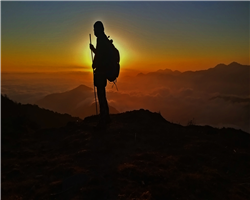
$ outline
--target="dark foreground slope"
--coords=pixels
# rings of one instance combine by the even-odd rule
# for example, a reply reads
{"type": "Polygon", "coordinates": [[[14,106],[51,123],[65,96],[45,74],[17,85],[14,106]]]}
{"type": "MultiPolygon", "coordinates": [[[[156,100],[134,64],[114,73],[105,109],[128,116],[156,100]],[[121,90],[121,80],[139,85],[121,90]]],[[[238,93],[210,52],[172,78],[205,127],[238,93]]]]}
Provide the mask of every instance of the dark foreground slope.
{"type": "Polygon", "coordinates": [[[143,110],[111,115],[113,121],[106,131],[94,133],[93,128],[97,120],[95,116],[87,118],[81,122],[69,124],[64,128],[42,130],[32,133],[23,132],[18,139],[9,140],[2,143],[2,199],[145,199],[219,199],[249,199],[250,193],[250,135],[244,132],[232,129],[218,129],[207,126],[202,127],[196,126],[189,126],[185,127],[167,122],[158,114],[143,110]]]}
{"type": "Polygon", "coordinates": [[[37,130],[41,128],[48,128],[61,127],[67,125],[68,122],[72,122],[78,120],[82,120],[77,117],[73,117],[68,114],[62,114],[51,111],[46,109],[40,108],[36,105],[27,104],[23,104],[17,103],[8,98],[7,96],[1,95],[1,118],[2,130],[5,134],[10,131],[15,132],[15,133],[24,130],[28,130],[32,131],[37,130]]]}

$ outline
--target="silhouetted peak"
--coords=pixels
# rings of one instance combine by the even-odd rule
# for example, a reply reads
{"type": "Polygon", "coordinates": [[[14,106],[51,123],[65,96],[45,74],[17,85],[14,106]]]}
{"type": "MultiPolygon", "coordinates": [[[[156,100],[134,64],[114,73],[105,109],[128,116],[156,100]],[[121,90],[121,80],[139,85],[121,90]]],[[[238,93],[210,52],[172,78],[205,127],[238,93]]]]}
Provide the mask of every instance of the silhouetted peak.
{"type": "Polygon", "coordinates": [[[170,69],[166,69],[165,68],[164,73],[171,73],[174,72],[170,69]]]}
{"type": "Polygon", "coordinates": [[[227,66],[234,67],[242,66],[242,65],[236,62],[233,62],[231,63],[227,66]]]}
{"type": "Polygon", "coordinates": [[[148,110],[140,109],[141,110],[137,110],[125,112],[124,116],[125,115],[126,115],[131,119],[137,120],[145,123],[160,122],[167,122],[166,119],[163,118],[161,114],[156,112],[152,112],[148,110]]]}
{"type": "Polygon", "coordinates": [[[222,68],[233,67],[237,67],[242,66],[242,65],[236,62],[233,62],[231,63],[227,65],[226,65],[222,63],[215,66],[215,68],[222,68]]]}
{"type": "Polygon", "coordinates": [[[174,72],[170,69],[167,69],[167,68],[163,70],[162,69],[155,71],[158,73],[170,73],[174,72]]]}
{"type": "Polygon", "coordinates": [[[141,76],[146,75],[142,73],[138,73],[140,74],[137,74],[137,76],[141,76]]]}
{"type": "Polygon", "coordinates": [[[223,63],[221,63],[217,65],[216,64],[215,68],[222,68],[228,66],[223,63]]]}
{"type": "MultiPolygon", "coordinates": [[[[138,125],[140,124],[144,124],[145,126],[149,126],[153,125],[160,123],[165,123],[169,124],[171,123],[164,119],[160,113],[152,112],[148,110],[141,109],[139,110],[127,111],[127,112],[116,114],[115,115],[116,120],[120,121],[124,123],[129,123],[138,125]]],[[[90,121],[95,119],[95,116],[89,116],[91,117],[86,117],[84,120],[90,121]]]]}
{"type": "Polygon", "coordinates": [[[69,93],[76,93],[89,92],[93,90],[93,89],[87,86],[83,85],[79,85],[79,86],[71,90],[65,92],[63,92],[68,94],[69,93]]]}
{"type": "Polygon", "coordinates": [[[93,89],[89,87],[82,84],[80,85],[74,89],[72,90],[77,90],[86,91],[91,90],[93,89]]]}

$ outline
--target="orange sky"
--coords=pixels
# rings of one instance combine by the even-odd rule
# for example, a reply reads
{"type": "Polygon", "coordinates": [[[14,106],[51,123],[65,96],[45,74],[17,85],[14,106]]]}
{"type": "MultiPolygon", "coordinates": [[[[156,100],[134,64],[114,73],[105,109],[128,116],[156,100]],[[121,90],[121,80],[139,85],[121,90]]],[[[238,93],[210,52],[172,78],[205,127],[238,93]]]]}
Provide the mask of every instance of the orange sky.
{"type": "Polygon", "coordinates": [[[138,71],[145,72],[168,68],[174,70],[186,71],[191,70],[198,70],[210,68],[220,63],[228,64],[234,61],[244,64],[249,64],[249,32],[248,28],[249,18],[248,2],[2,2],[1,55],[1,72],[35,72],[58,71],[91,71],[91,57],[89,47],[89,34],[92,33],[92,42],[95,46],[96,39],[93,33],[93,25],[95,21],[100,20],[104,23],[106,34],[111,36],[115,45],[119,50],[121,58],[121,71],[138,71]]]}

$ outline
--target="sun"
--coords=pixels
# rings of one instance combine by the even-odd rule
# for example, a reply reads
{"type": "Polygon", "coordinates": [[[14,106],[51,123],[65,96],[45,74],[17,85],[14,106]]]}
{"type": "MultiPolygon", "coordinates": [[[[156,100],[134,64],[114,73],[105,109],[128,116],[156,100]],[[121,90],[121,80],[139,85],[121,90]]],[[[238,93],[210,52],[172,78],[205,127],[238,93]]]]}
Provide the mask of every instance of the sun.
{"type": "MultiPolygon", "coordinates": [[[[87,39],[83,41],[80,48],[82,49],[81,58],[81,63],[84,67],[84,71],[92,71],[92,55],[94,59],[94,54],[93,52],[91,57],[91,50],[89,49],[89,45],[90,41],[88,41],[87,39]],[[88,68],[89,66],[89,70],[88,68]]],[[[126,46],[121,38],[117,37],[112,37],[113,43],[116,48],[118,49],[120,56],[120,65],[125,67],[128,59],[129,57],[128,52],[129,52],[126,46]]],[[[96,38],[92,38],[92,43],[95,47],[96,45],[96,38]]]]}

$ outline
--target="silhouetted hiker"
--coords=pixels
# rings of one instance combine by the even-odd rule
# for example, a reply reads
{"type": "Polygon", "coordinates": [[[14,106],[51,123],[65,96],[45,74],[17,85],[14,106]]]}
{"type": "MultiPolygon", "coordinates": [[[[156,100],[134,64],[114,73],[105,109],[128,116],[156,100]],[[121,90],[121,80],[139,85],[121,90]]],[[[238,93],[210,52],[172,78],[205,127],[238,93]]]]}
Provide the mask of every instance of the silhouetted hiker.
{"type": "Polygon", "coordinates": [[[105,128],[107,123],[110,123],[111,121],[109,114],[109,110],[108,103],[106,97],[106,93],[105,88],[107,84],[106,71],[107,67],[109,64],[109,41],[107,37],[104,32],[104,27],[101,21],[97,21],[94,25],[94,33],[97,38],[96,48],[91,44],[90,43],[90,48],[94,53],[95,54],[93,62],[92,67],[94,70],[94,84],[97,88],[97,94],[99,103],[100,111],[100,119],[98,125],[97,123],[97,128],[100,129],[105,128]]]}

